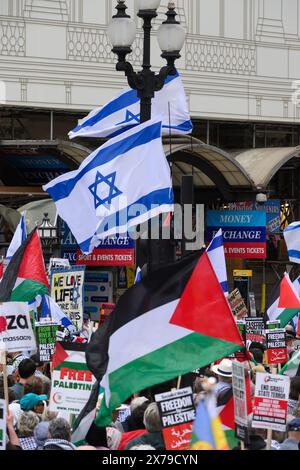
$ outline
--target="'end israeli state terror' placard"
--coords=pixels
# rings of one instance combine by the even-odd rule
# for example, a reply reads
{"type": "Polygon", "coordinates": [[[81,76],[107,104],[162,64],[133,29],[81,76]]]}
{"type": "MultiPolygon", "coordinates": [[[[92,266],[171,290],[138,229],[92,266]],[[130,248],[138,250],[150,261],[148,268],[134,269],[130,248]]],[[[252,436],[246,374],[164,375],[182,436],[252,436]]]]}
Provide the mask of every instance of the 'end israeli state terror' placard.
{"type": "Polygon", "coordinates": [[[163,433],[166,450],[188,450],[189,448],[192,434],[192,427],[195,416],[195,408],[193,399],[193,395],[191,387],[182,389],[155,395],[155,399],[158,405],[160,413],[163,429],[163,433]]]}
{"type": "Polygon", "coordinates": [[[56,344],[56,349],[52,359],[53,368],[51,394],[50,397],[50,410],[54,412],[59,412],[66,413],[70,415],[78,415],[84,407],[90,396],[93,385],[96,380],[87,366],[85,356],[86,344],[69,343],[65,342],[60,342],[56,344]]]}
{"type": "Polygon", "coordinates": [[[255,395],[253,411],[252,427],[255,428],[267,429],[286,432],[286,428],[290,382],[290,377],[281,375],[262,373],[258,372],[256,375],[255,395]]]}
{"type": "Polygon", "coordinates": [[[230,211],[225,210],[221,211],[208,211],[207,220],[207,242],[210,242],[219,229],[222,228],[223,234],[225,256],[229,258],[265,259],[267,255],[266,246],[266,213],[257,211],[230,211]]]}

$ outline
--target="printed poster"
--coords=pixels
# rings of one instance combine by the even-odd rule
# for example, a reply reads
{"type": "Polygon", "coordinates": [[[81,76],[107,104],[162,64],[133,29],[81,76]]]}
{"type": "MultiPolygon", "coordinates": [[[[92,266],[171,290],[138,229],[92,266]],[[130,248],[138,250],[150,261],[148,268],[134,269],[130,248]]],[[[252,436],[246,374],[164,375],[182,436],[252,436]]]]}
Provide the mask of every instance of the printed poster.
{"type": "Polygon", "coordinates": [[[233,374],[232,381],[233,390],[234,406],[234,416],[236,428],[236,434],[238,438],[245,442],[247,441],[248,437],[248,424],[247,401],[245,371],[244,364],[237,361],[232,361],[232,370],[233,374]]]}
{"type": "Polygon", "coordinates": [[[72,266],[71,270],[61,269],[53,270],[51,274],[51,296],[75,326],[78,331],[81,331],[83,326],[84,292],[84,284],[85,266],[80,266],[76,267],[72,266]]]}
{"type": "Polygon", "coordinates": [[[96,380],[87,366],[85,356],[86,344],[82,344],[63,342],[56,343],[56,349],[52,359],[53,368],[51,393],[50,398],[50,410],[54,412],[61,412],[65,414],[73,415],[77,416],[86,404],[90,396],[93,385],[96,380]]]}
{"type": "Polygon", "coordinates": [[[56,343],[57,331],[60,325],[56,323],[46,322],[44,323],[36,323],[36,335],[38,348],[38,352],[39,360],[43,362],[51,362],[52,356],[54,354],[55,348],[56,343]]]}
{"type": "Polygon", "coordinates": [[[0,336],[6,347],[7,352],[32,351],[36,349],[36,342],[30,318],[29,307],[28,303],[24,302],[7,302],[0,304],[0,336]]]}
{"type": "Polygon", "coordinates": [[[286,333],[285,329],[279,329],[266,330],[265,335],[266,333],[267,353],[267,363],[271,365],[286,363],[289,359],[287,347],[286,342],[286,333]]]}
{"type": "Polygon", "coordinates": [[[262,373],[257,373],[256,376],[255,397],[253,411],[252,427],[255,428],[267,429],[285,432],[286,430],[289,392],[290,386],[290,377],[281,375],[262,373]]]}
{"type": "Polygon", "coordinates": [[[187,388],[155,395],[155,399],[158,405],[163,428],[163,434],[166,450],[171,450],[176,451],[189,449],[192,433],[193,422],[196,416],[195,408],[193,399],[193,395],[191,387],[187,387],[187,388]]]}

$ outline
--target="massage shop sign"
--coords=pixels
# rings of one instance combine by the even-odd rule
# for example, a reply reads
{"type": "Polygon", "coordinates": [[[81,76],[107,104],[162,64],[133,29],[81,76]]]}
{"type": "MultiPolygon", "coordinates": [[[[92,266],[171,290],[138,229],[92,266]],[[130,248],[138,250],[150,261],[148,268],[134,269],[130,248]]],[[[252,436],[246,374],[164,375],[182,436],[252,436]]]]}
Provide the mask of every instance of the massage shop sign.
{"type": "Polygon", "coordinates": [[[255,397],[253,411],[252,427],[255,428],[267,429],[285,432],[286,430],[288,403],[290,384],[290,377],[281,375],[262,373],[257,373],[256,378],[255,397]]]}
{"type": "Polygon", "coordinates": [[[72,322],[75,326],[77,330],[81,330],[83,325],[84,294],[84,284],[85,266],[77,266],[79,267],[72,266],[71,270],[65,269],[54,269],[51,273],[51,296],[62,310],[72,322]]]}
{"type": "Polygon", "coordinates": [[[162,429],[166,450],[171,450],[175,451],[184,450],[188,450],[191,442],[193,421],[195,420],[195,408],[193,399],[193,395],[191,387],[187,387],[187,388],[155,395],[155,399],[158,405],[163,429],[162,429]]]}
{"type": "Polygon", "coordinates": [[[211,241],[220,228],[222,229],[224,242],[224,250],[227,258],[266,259],[267,255],[266,240],[266,213],[255,211],[208,211],[207,218],[207,233],[206,240],[208,244],[211,241]]]}
{"type": "Polygon", "coordinates": [[[50,410],[54,412],[61,412],[65,414],[73,415],[77,416],[86,404],[90,396],[93,385],[96,380],[87,366],[85,356],[86,344],[71,343],[65,342],[57,342],[56,349],[52,359],[53,368],[51,394],[50,397],[50,410]]]}

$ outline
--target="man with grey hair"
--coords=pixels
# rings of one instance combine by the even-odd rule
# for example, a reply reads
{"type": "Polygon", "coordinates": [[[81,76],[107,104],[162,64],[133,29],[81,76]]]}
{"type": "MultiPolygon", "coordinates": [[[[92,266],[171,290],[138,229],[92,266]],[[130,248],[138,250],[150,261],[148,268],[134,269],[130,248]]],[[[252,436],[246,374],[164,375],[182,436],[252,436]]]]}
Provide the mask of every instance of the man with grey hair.
{"type": "Polygon", "coordinates": [[[47,440],[44,445],[43,450],[76,450],[76,448],[71,442],[71,429],[69,423],[65,419],[61,418],[56,418],[50,422],[48,430],[48,434],[49,438],[47,440]]]}
{"type": "Polygon", "coordinates": [[[156,450],[165,450],[165,446],[163,437],[162,432],[162,426],[158,408],[157,404],[153,401],[146,409],[143,420],[147,433],[129,442],[124,450],[129,450],[133,447],[141,445],[145,445],[152,446],[156,450]]]}

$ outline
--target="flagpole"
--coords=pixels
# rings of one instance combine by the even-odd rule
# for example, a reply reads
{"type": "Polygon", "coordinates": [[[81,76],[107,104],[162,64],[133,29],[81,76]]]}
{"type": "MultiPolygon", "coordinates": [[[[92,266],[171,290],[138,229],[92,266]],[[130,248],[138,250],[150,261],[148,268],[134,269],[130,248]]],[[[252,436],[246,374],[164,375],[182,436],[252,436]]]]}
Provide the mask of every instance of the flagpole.
{"type": "Polygon", "coordinates": [[[2,339],[0,341],[0,365],[2,365],[3,373],[3,382],[4,394],[4,398],[6,402],[7,409],[8,411],[9,401],[8,383],[7,372],[6,353],[6,348],[4,343],[2,339]]]}
{"type": "MultiPolygon", "coordinates": [[[[272,429],[268,429],[267,434],[267,450],[271,450],[272,441],[273,431],[272,429]]],[[[277,368],[275,367],[271,367],[271,373],[277,375],[277,368]]]]}
{"type": "Polygon", "coordinates": [[[263,261],[263,272],[262,289],[261,306],[261,313],[262,311],[265,315],[266,305],[266,264],[264,259],[263,261]]]}

